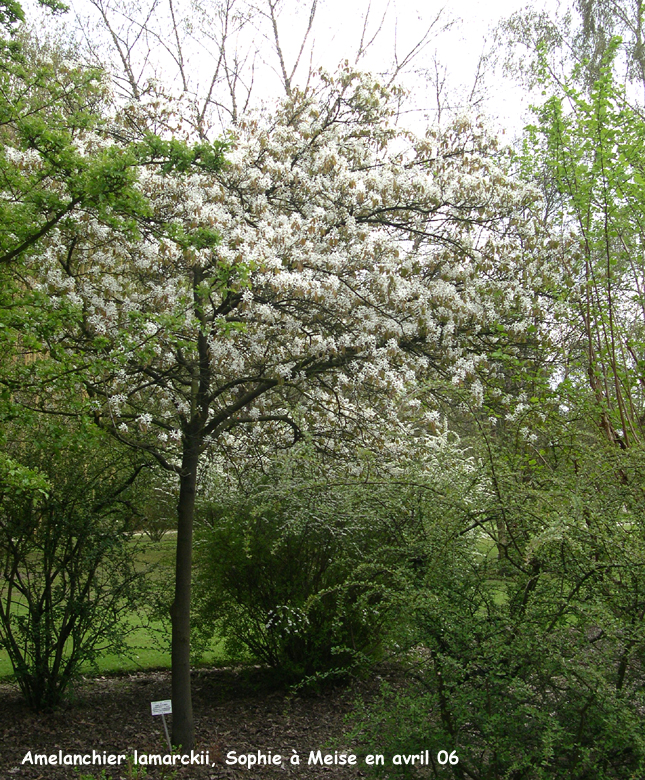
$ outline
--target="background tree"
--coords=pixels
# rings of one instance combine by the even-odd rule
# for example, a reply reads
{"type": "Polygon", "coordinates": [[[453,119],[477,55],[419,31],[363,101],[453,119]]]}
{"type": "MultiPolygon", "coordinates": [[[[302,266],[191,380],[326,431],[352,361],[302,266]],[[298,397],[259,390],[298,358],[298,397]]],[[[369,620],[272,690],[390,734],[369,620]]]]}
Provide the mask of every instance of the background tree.
{"type": "MultiPolygon", "coordinates": [[[[370,4],[345,17],[345,26],[355,29],[354,38],[338,60],[329,61],[329,32],[324,5],[315,0],[300,4],[283,0],[227,0],[215,3],[173,1],[169,4],[153,2],[134,9],[119,0],[99,0],[77,10],[77,35],[88,62],[108,70],[125,100],[146,104],[157,90],[182,100],[182,130],[208,139],[239,124],[250,111],[288,96],[296,89],[304,91],[321,68],[333,72],[344,63],[356,69],[379,72],[384,84],[393,85],[407,73],[420,71],[416,92],[429,84],[430,100],[419,100],[414,109],[425,113],[435,101],[445,108],[447,87],[436,58],[425,68],[421,61],[439,35],[455,25],[455,21],[443,8],[432,14],[421,25],[416,18],[413,38],[398,35],[399,24],[394,7],[386,6],[379,12],[370,4]]],[[[461,96],[471,104],[478,102],[481,79],[476,78],[470,96],[461,96]]]]}
{"type": "Polygon", "coordinates": [[[615,84],[612,74],[612,58],[618,44],[616,40],[608,52],[602,72],[587,98],[570,84],[556,90],[539,111],[540,124],[531,129],[533,160],[537,156],[558,194],[560,210],[551,216],[559,223],[563,244],[557,260],[563,265],[568,282],[561,295],[557,328],[563,351],[560,378],[573,389],[587,386],[593,413],[608,440],[624,448],[643,442],[643,335],[645,331],[642,251],[643,229],[641,217],[645,195],[643,172],[643,124],[640,112],[629,105],[624,89],[615,84]]]}
{"type": "Polygon", "coordinates": [[[645,50],[643,46],[643,6],[641,0],[575,0],[559,7],[553,12],[528,6],[502,22],[497,31],[500,52],[511,75],[519,79],[531,89],[539,85],[545,64],[554,78],[562,84],[573,77],[586,91],[591,89],[610,61],[618,81],[627,86],[631,97],[641,104],[645,96],[645,50]],[[617,47],[615,41],[618,37],[621,41],[617,47]]]}

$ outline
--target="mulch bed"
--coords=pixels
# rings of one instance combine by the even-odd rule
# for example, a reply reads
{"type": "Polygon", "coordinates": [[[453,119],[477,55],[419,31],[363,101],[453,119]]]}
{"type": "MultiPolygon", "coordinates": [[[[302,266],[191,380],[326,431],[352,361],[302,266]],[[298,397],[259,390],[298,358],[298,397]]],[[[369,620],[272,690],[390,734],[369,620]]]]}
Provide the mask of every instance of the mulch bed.
{"type": "MultiPolygon", "coordinates": [[[[105,767],[105,777],[111,780],[141,778],[161,778],[225,780],[229,778],[298,778],[309,780],[357,778],[366,775],[364,764],[352,767],[308,765],[309,751],[352,750],[345,735],[348,730],[346,719],[358,694],[370,696],[374,685],[330,689],[318,694],[293,694],[270,685],[260,670],[213,669],[195,671],[193,678],[193,702],[196,726],[196,747],[199,752],[208,750],[211,766],[195,765],[175,768],[150,766],[137,774],[127,768],[105,767]],[[228,752],[255,753],[259,750],[283,756],[282,766],[263,766],[250,769],[224,764],[228,752]],[[294,750],[300,756],[300,766],[295,766],[288,760],[294,750]]],[[[53,713],[35,714],[27,708],[15,686],[0,685],[0,779],[55,780],[80,778],[82,774],[102,778],[100,767],[87,767],[80,771],[70,766],[44,766],[21,763],[27,754],[90,753],[94,750],[111,754],[167,754],[161,717],[151,717],[150,702],[170,698],[170,677],[167,670],[87,680],[75,689],[72,701],[53,713]]]]}

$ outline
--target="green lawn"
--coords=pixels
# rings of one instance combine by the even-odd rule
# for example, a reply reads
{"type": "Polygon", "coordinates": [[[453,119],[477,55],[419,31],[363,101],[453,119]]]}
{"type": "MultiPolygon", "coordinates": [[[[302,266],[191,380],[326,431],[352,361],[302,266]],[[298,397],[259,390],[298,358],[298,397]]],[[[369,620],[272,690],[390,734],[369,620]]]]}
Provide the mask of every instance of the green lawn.
{"type": "MultiPolygon", "coordinates": [[[[167,648],[169,637],[166,642],[166,649],[162,644],[162,636],[144,626],[140,626],[127,638],[128,651],[123,654],[108,654],[100,657],[97,663],[98,673],[129,672],[139,670],[157,668],[170,668],[170,652],[167,648]]],[[[199,657],[198,663],[208,665],[225,663],[227,659],[222,642],[215,640],[209,650],[199,657]]],[[[0,649],[0,680],[12,679],[13,670],[6,651],[0,649]]],[[[87,667],[83,671],[91,674],[95,669],[87,667]]]]}

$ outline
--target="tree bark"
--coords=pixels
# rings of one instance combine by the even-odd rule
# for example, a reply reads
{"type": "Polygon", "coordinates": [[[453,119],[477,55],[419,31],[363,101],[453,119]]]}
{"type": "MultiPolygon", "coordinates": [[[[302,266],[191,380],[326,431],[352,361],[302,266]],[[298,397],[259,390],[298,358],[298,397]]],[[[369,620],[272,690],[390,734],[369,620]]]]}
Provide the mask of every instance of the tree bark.
{"type": "Polygon", "coordinates": [[[180,479],[180,490],[178,506],[175,594],[171,610],[172,636],[171,664],[172,682],[172,746],[180,747],[183,754],[194,748],[194,728],[191,689],[190,664],[190,618],[193,528],[198,458],[199,454],[198,443],[194,437],[185,436],[183,446],[182,469],[180,479]]]}

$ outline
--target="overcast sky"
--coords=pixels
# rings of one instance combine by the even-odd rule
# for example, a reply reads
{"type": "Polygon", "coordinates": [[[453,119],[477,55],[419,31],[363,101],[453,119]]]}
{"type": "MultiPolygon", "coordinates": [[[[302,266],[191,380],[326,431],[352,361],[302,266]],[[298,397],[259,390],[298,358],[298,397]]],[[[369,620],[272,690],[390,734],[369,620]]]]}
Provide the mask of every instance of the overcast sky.
{"type": "MultiPolygon", "coordinates": [[[[428,91],[423,71],[432,68],[435,52],[439,62],[445,66],[447,74],[446,88],[465,103],[472,87],[480,56],[491,49],[495,28],[501,20],[526,7],[530,0],[496,0],[486,3],[475,0],[448,0],[444,3],[417,3],[404,0],[364,0],[352,3],[345,0],[319,0],[314,44],[316,55],[332,66],[341,59],[353,57],[366,9],[370,8],[371,30],[375,30],[385,13],[384,29],[379,38],[380,44],[374,47],[364,63],[370,69],[376,71],[389,59],[394,48],[395,34],[399,57],[403,56],[414,46],[433,20],[438,17],[435,27],[436,33],[415,63],[420,72],[417,76],[404,78],[405,83],[418,92],[417,111],[431,120],[436,102],[428,91]],[[449,30],[443,30],[444,24],[455,22],[449,30]]],[[[511,131],[521,128],[527,101],[522,90],[503,78],[499,69],[495,74],[488,72],[488,98],[485,105],[486,114],[511,131]]],[[[299,41],[307,19],[304,1],[299,12],[291,18],[291,41],[299,41]]],[[[555,0],[534,3],[536,9],[555,10],[558,4],[555,0]]]]}
{"type": "MultiPolygon", "coordinates": [[[[436,119],[436,91],[432,81],[436,59],[445,69],[446,81],[444,99],[453,107],[467,104],[480,55],[491,48],[494,30],[500,20],[525,7],[529,0],[495,0],[485,3],[474,0],[453,0],[420,3],[406,0],[318,0],[315,23],[301,62],[300,73],[306,73],[310,62],[333,71],[342,59],[354,60],[366,13],[369,8],[368,40],[382,23],[381,35],[361,64],[362,69],[378,72],[385,70],[391,62],[395,46],[399,59],[405,57],[435,20],[429,43],[400,80],[411,92],[413,97],[406,123],[415,129],[436,119]],[[313,45],[313,56],[310,57],[309,45],[313,45]]],[[[494,74],[489,70],[487,74],[487,100],[479,106],[497,126],[512,135],[525,125],[527,100],[521,89],[502,77],[499,71],[494,74]]],[[[279,19],[281,39],[287,63],[294,63],[308,19],[312,0],[283,0],[283,11],[279,19]]],[[[143,20],[150,5],[157,2],[160,38],[167,32],[170,41],[170,30],[163,29],[163,20],[169,6],[168,0],[100,0],[108,6],[118,2],[125,11],[122,18],[139,14],[143,20]]],[[[256,91],[270,101],[280,91],[279,82],[271,71],[278,68],[277,59],[268,59],[255,73],[256,91]]],[[[196,84],[202,78],[207,84],[209,68],[207,46],[192,45],[190,70],[196,84]]],[[[188,26],[192,23],[190,5],[195,2],[211,8],[219,0],[172,0],[188,26]]],[[[252,27],[248,28],[246,45],[256,45],[269,51],[272,43],[262,41],[263,35],[272,34],[270,24],[266,23],[255,34],[252,27]]],[[[89,0],[68,0],[80,17],[99,19],[89,0]]],[[[535,7],[555,10],[556,0],[536,0],[535,7]]],[[[155,57],[167,57],[160,45],[155,57]]],[[[71,12],[65,23],[70,25],[75,17],[71,12]]]]}

